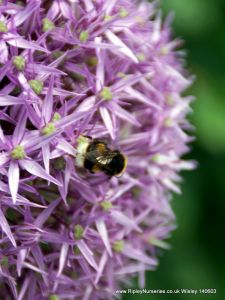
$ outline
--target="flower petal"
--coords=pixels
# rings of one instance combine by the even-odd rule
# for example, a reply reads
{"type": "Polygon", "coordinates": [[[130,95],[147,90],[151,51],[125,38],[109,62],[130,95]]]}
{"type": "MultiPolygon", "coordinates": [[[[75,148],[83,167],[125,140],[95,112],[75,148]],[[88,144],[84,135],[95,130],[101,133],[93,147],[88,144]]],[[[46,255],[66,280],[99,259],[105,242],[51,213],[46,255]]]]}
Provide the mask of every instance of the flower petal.
{"type": "Polygon", "coordinates": [[[84,257],[87,261],[94,269],[98,271],[98,267],[93,257],[93,253],[89,248],[86,243],[82,240],[81,240],[77,242],[77,246],[83,255],[84,257]]]}
{"type": "Polygon", "coordinates": [[[65,243],[64,243],[61,248],[60,253],[59,264],[59,268],[56,276],[58,277],[62,274],[64,266],[65,266],[67,256],[69,248],[69,245],[65,243]]]}
{"type": "Polygon", "coordinates": [[[19,166],[17,161],[12,160],[10,163],[8,172],[8,176],[9,186],[12,197],[13,203],[16,203],[16,199],[19,185],[19,166]]]}
{"type": "Polygon", "coordinates": [[[8,49],[6,43],[2,40],[0,40],[0,63],[5,64],[7,63],[8,59],[8,49]]]}
{"type": "Polygon", "coordinates": [[[135,221],[130,218],[120,211],[113,210],[112,212],[111,210],[111,215],[112,217],[117,223],[122,225],[128,228],[128,229],[132,229],[138,232],[142,232],[141,228],[135,223],[135,221]]]}
{"type": "MultiPolygon", "coordinates": [[[[104,57],[100,48],[96,48],[96,55],[97,53],[98,62],[96,70],[96,92],[98,92],[103,88],[104,84],[105,71],[104,68],[104,57]]],[[[102,37],[96,37],[95,40],[96,44],[100,43],[102,39],[100,38],[102,37]]]]}
{"type": "Polygon", "coordinates": [[[102,105],[99,109],[102,119],[108,131],[111,136],[111,137],[114,141],[115,137],[115,125],[114,127],[113,122],[110,114],[107,108],[103,106],[102,105]]]}
{"type": "Polygon", "coordinates": [[[17,146],[21,141],[25,133],[27,119],[27,115],[26,108],[22,107],[21,111],[20,112],[18,121],[15,129],[13,133],[12,141],[14,146],[17,146]]]}
{"type": "Polygon", "coordinates": [[[42,111],[42,115],[46,123],[47,124],[51,119],[52,115],[53,101],[53,97],[52,93],[54,82],[54,78],[52,75],[49,83],[48,90],[48,91],[43,102],[42,111]]]}
{"type": "Polygon", "coordinates": [[[93,2],[92,4],[92,0],[84,0],[85,7],[87,12],[89,12],[93,10],[94,10],[94,7],[95,9],[93,2]]]}
{"type": "Polygon", "coordinates": [[[5,152],[6,153],[3,152],[1,153],[0,154],[0,168],[2,166],[9,161],[9,154],[5,152]]]}
{"type": "Polygon", "coordinates": [[[34,222],[34,225],[40,228],[41,228],[44,223],[49,217],[52,213],[53,211],[60,202],[60,199],[58,199],[50,203],[49,206],[40,213],[34,222]]]}
{"type": "MultiPolygon", "coordinates": [[[[0,72],[0,83],[10,68],[11,66],[11,61],[6,61],[6,64],[5,62],[3,67],[1,67],[0,72]]],[[[0,56],[2,60],[1,54],[1,51],[0,52],[0,56]]],[[[1,49],[1,41],[0,43],[0,49],[1,49]]],[[[1,60],[0,61],[1,63],[1,60]]]]}
{"type": "Polygon", "coordinates": [[[16,265],[17,269],[17,273],[20,278],[21,274],[21,273],[23,265],[24,262],[27,254],[27,249],[22,249],[20,250],[19,251],[19,252],[17,256],[17,261],[16,265]]]}
{"type": "Polygon", "coordinates": [[[69,4],[64,1],[59,1],[58,4],[59,2],[59,7],[63,16],[66,18],[71,18],[72,16],[73,15],[71,11],[71,6],[70,8],[69,4]]]}
{"type": "Polygon", "coordinates": [[[46,144],[42,146],[42,150],[43,160],[46,172],[48,173],[46,174],[49,174],[49,170],[50,154],[50,149],[49,144],[46,144]]]}
{"type": "Polygon", "coordinates": [[[80,112],[79,113],[76,111],[73,113],[60,119],[60,120],[55,122],[55,125],[56,127],[61,129],[66,127],[74,123],[92,113],[93,106],[92,109],[88,111],[80,112]]]}
{"type": "Polygon", "coordinates": [[[123,251],[123,254],[132,259],[137,260],[141,262],[149,265],[156,266],[157,264],[157,259],[152,257],[148,256],[141,251],[140,249],[134,248],[132,248],[134,247],[126,243],[125,248],[123,251]]]}
{"type": "Polygon", "coordinates": [[[30,17],[34,11],[35,11],[40,7],[41,1],[30,1],[23,10],[21,10],[15,14],[15,16],[13,20],[14,25],[17,27],[20,25],[30,17]]]}
{"type": "Polygon", "coordinates": [[[109,41],[113,44],[119,47],[118,50],[118,52],[120,52],[131,59],[134,63],[138,63],[138,59],[137,58],[129,47],[117,36],[111,31],[110,30],[106,30],[105,34],[109,41]]]}
{"type": "Polygon", "coordinates": [[[14,105],[25,104],[25,103],[24,99],[18,98],[20,97],[15,97],[7,95],[0,95],[0,106],[9,106],[14,105]]]}
{"type": "Polygon", "coordinates": [[[99,263],[99,267],[95,281],[95,285],[96,284],[98,283],[100,278],[102,275],[103,271],[108,259],[108,256],[106,251],[104,251],[99,263]]]}
{"type": "Polygon", "coordinates": [[[115,6],[117,1],[119,0],[105,0],[104,3],[103,10],[105,10],[105,14],[108,15],[110,15],[111,12],[115,6]]]}
{"type": "Polygon", "coordinates": [[[69,143],[65,140],[63,139],[61,139],[58,141],[57,148],[68,154],[72,156],[75,156],[75,148],[69,143]]]}
{"type": "Polygon", "coordinates": [[[7,41],[7,43],[15,47],[26,49],[41,51],[46,52],[44,53],[48,53],[50,52],[46,49],[42,47],[37,45],[37,43],[25,40],[21,36],[12,34],[13,33],[6,33],[8,34],[4,34],[5,41],[7,41]]]}
{"type": "Polygon", "coordinates": [[[96,226],[102,240],[110,256],[112,256],[112,252],[110,243],[107,230],[104,220],[101,219],[96,221],[96,226]]]}
{"type": "Polygon", "coordinates": [[[12,233],[9,225],[0,207],[0,226],[2,230],[7,236],[12,243],[14,247],[17,247],[16,242],[12,233]]]}
{"type": "Polygon", "coordinates": [[[32,160],[26,159],[24,159],[19,162],[19,163],[22,167],[30,173],[41,178],[46,179],[46,180],[51,182],[57,185],[61,186],[61,183],[53,177],[46,172],[38,163],[32,160]]]}
{"type": "Polygon", "coordinates": [[[112,112],[112,113],[125,121],[130,123],[134,125],[139,127],[140,125],[140,124],[133,115],[126,110],[121,107],[116,103],[114,102],[113,104],[112,101],[108,107],[112,112]]]}

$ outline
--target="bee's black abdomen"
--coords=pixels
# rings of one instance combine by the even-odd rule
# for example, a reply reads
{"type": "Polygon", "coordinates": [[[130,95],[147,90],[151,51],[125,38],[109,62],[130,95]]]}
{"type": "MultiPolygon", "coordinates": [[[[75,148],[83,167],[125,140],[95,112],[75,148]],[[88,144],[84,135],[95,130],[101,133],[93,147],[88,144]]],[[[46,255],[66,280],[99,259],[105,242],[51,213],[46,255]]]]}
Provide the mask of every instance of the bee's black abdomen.
{"type": "Polygon", "coordinates": [[[124,156],[118,151],[115,152],[117,152],[116,154],[108,165],[106,169],[104,170],[106,174],[112,176],[120,174],[124,169],[126,164],[126,160],[124,156]]]}
{"type": "Polygon", "coordinates": [[[92,171],[92,170],[95,165],[96,164],[92,161],[86,158],[85,157],[84,164],[84,168],[90,171],[91,173],[92,171]]]}

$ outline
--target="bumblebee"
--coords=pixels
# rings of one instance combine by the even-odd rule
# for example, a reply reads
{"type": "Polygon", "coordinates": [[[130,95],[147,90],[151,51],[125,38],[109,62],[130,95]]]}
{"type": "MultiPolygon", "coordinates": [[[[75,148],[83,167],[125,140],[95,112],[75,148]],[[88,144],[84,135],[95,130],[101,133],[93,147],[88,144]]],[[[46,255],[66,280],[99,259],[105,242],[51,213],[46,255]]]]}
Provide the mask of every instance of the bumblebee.
{"type": "Polygon", "coordinates": [[[92,173],[97,173],[102,172],[110,176],[120,176],[124,173],[127,164],[127,160],[125,156],[118,150],[111,150],[108,146],[106,142],[95,139],[93,141],[90,137],[80,136],[78,139],[78,143],[76,157],[76,165],[86,169],[92,173]]]}

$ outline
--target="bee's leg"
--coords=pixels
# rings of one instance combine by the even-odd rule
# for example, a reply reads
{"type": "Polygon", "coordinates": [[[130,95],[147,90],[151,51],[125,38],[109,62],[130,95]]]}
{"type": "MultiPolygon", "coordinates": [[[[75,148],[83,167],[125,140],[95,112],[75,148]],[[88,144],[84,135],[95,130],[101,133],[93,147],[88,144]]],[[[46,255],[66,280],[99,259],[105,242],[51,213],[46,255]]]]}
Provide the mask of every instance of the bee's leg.
{"type": "Polygon", "coordinates": [[[92,168],[91,173],[98,173],[102,171],[102,170],[98,165],[94,165],[92,168]]]}

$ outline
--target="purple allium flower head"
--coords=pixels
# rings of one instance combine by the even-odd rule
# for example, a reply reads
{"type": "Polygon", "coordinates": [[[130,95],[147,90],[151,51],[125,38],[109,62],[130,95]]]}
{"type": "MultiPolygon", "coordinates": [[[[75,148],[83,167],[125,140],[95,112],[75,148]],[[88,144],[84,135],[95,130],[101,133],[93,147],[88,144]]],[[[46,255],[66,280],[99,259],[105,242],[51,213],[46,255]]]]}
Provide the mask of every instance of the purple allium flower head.
{"type": "Polygon", "coordinates": [[[144,287],[144,272],[156,268],[158,248],[169,248],[165,241],[174,227],[174,215],[170,207],[171,192],[180,193],[179,183],[181,179],[179,172],[184,169],[193,169],[194,163],[180,159],[189,149],[187,145],[192,139],[186,132],[192,128],[186,118],[193,98],[182,94],[192,81],[183,68],[182,54],[175,50],[180,44],[180,40],[171,40],[170,16],[163,23],[155,2],[132,0],[42,0],[12,1],[2,0],[0,6],[0,208],[0,298],[24,300],[59,299],[112,299],[116,289],[123,284],[128,284],[135,275],[139,275],[140,286],[144,287]],[[85,136],[106,141],[113,149],[118,149],[129,159],[126,170],[122,177],[110,177],[102,173],[92,174],[76,165],[76,151],[85,136]]]}

